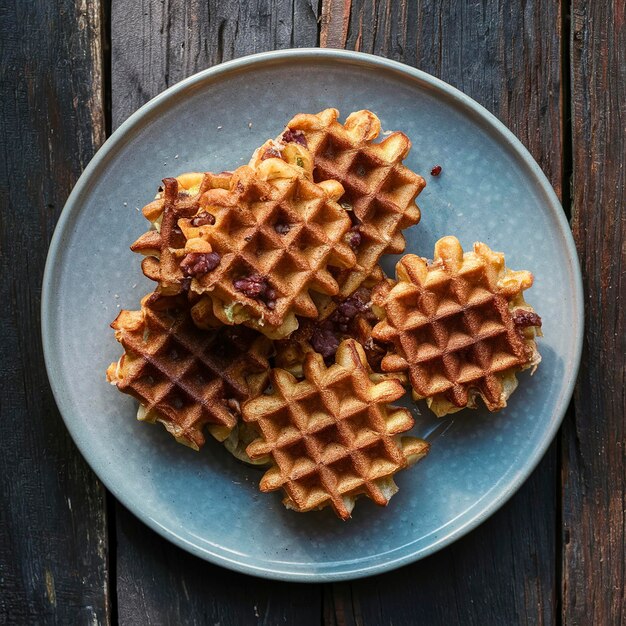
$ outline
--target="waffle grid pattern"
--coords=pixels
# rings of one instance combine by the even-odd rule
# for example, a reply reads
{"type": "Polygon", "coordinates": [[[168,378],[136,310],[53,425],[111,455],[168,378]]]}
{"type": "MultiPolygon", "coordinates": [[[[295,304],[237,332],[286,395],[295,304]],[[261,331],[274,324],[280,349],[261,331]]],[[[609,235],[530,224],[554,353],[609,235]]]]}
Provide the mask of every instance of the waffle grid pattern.
{"type": "Polygon", "coordinates": [[[529,361],[528,346],[514,324],[508,303],[520,295],[523,287],[519,281],[510,280],[505,290],[498,284],[504,269],[499,258],[494,266],[495,254],[486,250],[484,255],[472,253],[464,255],[456,238],[448,237],[438,242],[435,253],[435,262],[429,265],[416,255],[406,255],[398,264],[399,283],[390,291],[384,304],[385,319],[374,328],[373,336],[382,341],[392,341],[395,347],[395,354],[389,354],[383,359],[382,366],[385,371],[408,370],[416,398],[428,398],[443,395],[456,407],[467,406],[472,390],[478,390],[490,411],[502,407],[503,375],[524,367],[529,361]]]}
{"type": "Polygon", "coordinates": [[[226,303],[241,302],[252,318],[270,327],[279,327],[289,315],[317,317],[317,310],[308,293],[309,289],[332,295],[338,292],[337,283],[327,270],[327,265],[332,263],[346,267],[354,267],[355,259],[350,247],[341,240],[351,225],[344,210],[319,186],[307,180],[302,172],[278,159],[268,159],[260,164],[257,172],[245,165],[235,173],[230,191],[209,191],[202,197],[202,207],[216,216],[216,225],[194,229],[188,220],[181,220],[181,226],[187,238],[204,237],[221,257],[221,263],[215,270],[193,280],[190,288],[197,293],[210,293],[212,299],[222,304],[215,313],[227,323],[232,323],[225,314],[226,303]],[[277,296],[272,309],[260,300],[247,296],[233,285],[237,279],[255,274],[265,277],[277,296]],[[280,234],[275,227],[288,225],[288,231],[280,234]]]}
{"type": "Polygon", "coordinates": [[[345,189],[341,204],[351,208],[361,235],[361,242],[356,251],[358,268],[355,272],[342,272],[339,277],[342,295],[350,295],[374,269],[383,253],[401,253],[406,245],[401,230],[419,222],[420,212],[414,201],[425,185],[425,180],[402,164],[411,147],[410,139],[400,132],[392,133],[379,143],[371,143],[380,134],[380,120],[368,110],[352,113],[343,125],[337,122],[338,110],[328,109],[316,115],[300,114],[289,122],[288,129],[303,132],[315,161],[314,180],[333,179],[339,181],[345,189]]]}
{"type": "MultiPolygon", "coordinates": [[[[146,415],[158,414],[160,420],[177,438],[198,449],[206,442],[202,430],[206,424],[217,424],[229,430],[235,426],[237,418],[224,402],[230,397],[242,402],[252,394],[247,375],[266,372],[269,366],[259,343],[255,344],[256,334],[246,329],[206,332],[200,331],[192,324],[188,312],[174,314],[153,310],[145,306],[140,311],[122,312],[114,324],[117,336],[126,351],[122,359],[123,374],[116,382],[119,389],[136,397],[146,409],[146,415]]],[[[253,392],[260,393],[261,384],[253,392]]]]}
{"type": "Polygon", "coordinates": [[[379,505],[386,505],[394,489],[390,491],[388,480],[399,470],[407,466],[407,451],[396,435],[413,427],[413,419],[406,409],[388,407],[386,403],[398,399],[403,393],[402,385],[397,381],[389,380],[376,384],[371,381],[362,349],[354,340],[345,340],[337,351],[337,363],[327,368],[319,355],[311,353],[305,359],[305,381],[298,382],[287,372],[277,369],[272,372],[273,391],[271,395],[251,400],[242,407],[244,420],[256,423],[262,437],[248,446],[247,452],[252,459],[270,455],[274,465],[261,480],[261,490],[269,492],[283,487],[287,495],[286,504],[299,511],[306,511],[330,504],[342,519],[350,517],[356,495],[365,494],[379,505]]]}

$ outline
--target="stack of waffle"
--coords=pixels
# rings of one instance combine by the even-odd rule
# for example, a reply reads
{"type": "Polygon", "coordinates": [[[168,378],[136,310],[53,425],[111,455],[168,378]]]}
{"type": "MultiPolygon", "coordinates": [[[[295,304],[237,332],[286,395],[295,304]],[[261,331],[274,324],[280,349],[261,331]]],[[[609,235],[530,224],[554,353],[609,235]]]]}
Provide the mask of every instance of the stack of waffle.
{"type": "Polygon", "coordinates": [[[428,454],[429,443],[404,434],[415,425],[410,412],[391,405],[411,386],[415,400],[424,399],[437,416],[475,406],[479,396],[490,411],[502,408],[516,385],[516,372],[536,366],[540,359],[534,340],[542,322],[521,295],[532,283],[532,274],[505,269],[503,256],[478,243],[465,255],[456,239],[448,236],[437,243],[433,262],[408,254],[397,264],[397,281],[386,277],[378,264],[383,254],[404,252],[403,230],[420,222],[420,212],[414,201],[426,182],[402,163],[412,147],[407,136],[395,131],[379,142],[380,120],[370,111],[354,112],[341,124],[334,108],[315,115],[297,114],[277,139],[265,142],[245,165],[232,172],[187,174],[164,180],[156,199],[142,210],[152,226],[130,248],[143,255],[142,270],[157,286],[136,311],[122,311],[112,325],[125,353],[107,369],[107,380],[139,401],[138,419],[161,423],[178,441],[199,450],[208,432],[243,462],[268,466],[260,484],[261,491],[284,490],[284,506],[301,512],[330,506],[342,520],[350,517],[356,497],[363,495],[384,506],[395,492],[394,474],[428,454]]]}

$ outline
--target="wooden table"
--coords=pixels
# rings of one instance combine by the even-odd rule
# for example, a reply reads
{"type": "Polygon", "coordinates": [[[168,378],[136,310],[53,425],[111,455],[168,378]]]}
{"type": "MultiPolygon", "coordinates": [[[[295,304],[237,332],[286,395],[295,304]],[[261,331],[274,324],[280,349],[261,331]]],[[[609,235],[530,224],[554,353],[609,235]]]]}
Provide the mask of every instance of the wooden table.
{"type": "Polygon", "coordinates": [[[337,0],[258,0],[242,3],[213,0],[56,0],[16,0],[0,6],[2,171],[0,228],[2,389],[0,431],[0,623],[245,624],[507,624],[524,623],[625,624],[625,385],[626,319],[620,296],[626,296],[626,188],[623,161],[626,154],[626,30],[624,1],[511,0],[391,1],[337,0]],[[244,54],[280,48],[317,45],[370,51],[416,66],[460,88],[500,118],[527,146],[551,181],[571,221],[585,278],[587,331],[577,391],[559,435],[534,474],[511,501],[473,533],[428,559],[385,575],[341,584],[307,585],[270,582],[229,572],[187,555],[146,528],[107,494],[74,446],[54,405],[43,364],[39,331],[40,286],[48,242],[71,187],[107,135],[143,103],[177,81],[201,69],[244,54]]]}

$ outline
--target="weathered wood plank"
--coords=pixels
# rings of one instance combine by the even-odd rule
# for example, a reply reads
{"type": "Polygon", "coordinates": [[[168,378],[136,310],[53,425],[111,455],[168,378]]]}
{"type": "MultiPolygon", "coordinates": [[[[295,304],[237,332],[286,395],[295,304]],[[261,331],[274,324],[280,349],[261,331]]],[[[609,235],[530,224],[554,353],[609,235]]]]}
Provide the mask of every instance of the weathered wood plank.
{"type": "Polygon", "coordinates": [[[105,135],[101,39],[102,22],[99,2],[58,1],[54,3],[36,1],[4,3],[0,11],[0,85],[0,134],[2,145],[0,165],[0,295],[1,376],[3,389],[0,428],[0,623],[106,623],[110,620],[107,590],[107,544],[104,491],[74,446],[56,408],[43,364],[39,325],[40,290],[47,246],[57,219],[70,190],[105,135]]]}
{"type": "MultiPolygon", "coordinates": [[[[557,2],[537,0],[523,4],[506,0],[484,3],[460,1],[442,3],[425,0],[415,3],[403,1],[323,0],[322,40],[330,45],[379,54],[414,65],[458,87],[499,117],[525,144],[542,167],[559,195],[561,191],[562,159],[560,80],[561,16],[557,2]],[[349,11],[349,28],[342,27],[349,11]]],[[[334,586],[325,594],[325,615],[328,623],[401,624],[426,623],[549,623],[555,621],[557,581],[556,544],[556,448],[554,444],[537,470],[520,491],[502,510],[463,540],[427,560],[381,577],[334,586]]]]}
{"type": "Polygon", "coordinates": [[[158,3],[145,0],[139,3],[112,2],[112,68],[113,126],[116,127],[141,105],[171,85],[196,72],[221,62],[253,53],[282,48],[315,46],[318,42],[318,0],[257,0],[245,3],[198,0],[158,3]]]}
{"type": "Polygon", "coordinates": [[[242,575],[205,562],[173,546],[140,523],[126,510],[120,507],[117,514],[118,559],[117,563],[118,611],[120,624],[219,624],[223,626],[238,626],[248,624],[291,624],[318,626],[321,614],[321,594],[318,586],[274,582],[242,575]]]}
{"type": "MultiPolygon", "coordinates": [[[[318,43],[318,0],[260,0],[244,3],[193,0],[189,2],[114,2],[112,6],[112,116],[114,128],[146,101],[182,78],[214,64],[247,54],[279,48],[314,46],[318,43]]],[[[124,509],[117,506],[117,609],[120,622],[126,624],[162,623],[279,624],[319,624],[322,608],[321,587],[274,583],[229,572],[188,555],[146,528],[124,509]]]]}
{"type": "Polygon", "coordinates": [[[351,10],[351,0],[341,0],[343,1],[322,2],[322,9],[320,39],[320,46],[330,48],[344,48],[347,37],[350,20],[351,10]]]}
{"type": "Polygon", "coordinates": [[[622,624],[626,622],[626,547],[624,538],[626,530],[626,312],[622,299],[626,297],[626,185],[624,167],[626,148],[626,28],[624,3],[619,1],[590,3],[574,0],[571,27],[571,63],[573,158],[573,188],[572,225],[581,260],[586,294],[586,329],[584,351],[575,399],[575,419],[565,425],[563,440],[564,459],[563,508],[564,535],[563,588],[563,624],[622,624]]]}

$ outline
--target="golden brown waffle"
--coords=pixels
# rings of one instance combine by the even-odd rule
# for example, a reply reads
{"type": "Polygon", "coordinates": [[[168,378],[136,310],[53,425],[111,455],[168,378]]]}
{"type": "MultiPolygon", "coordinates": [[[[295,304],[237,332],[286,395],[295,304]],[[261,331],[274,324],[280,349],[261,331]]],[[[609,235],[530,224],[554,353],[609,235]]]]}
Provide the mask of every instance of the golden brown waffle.
{"type": "Polygon", "coordinates": [[[391,133],[378,143],[374,143],[380,134],[381,122],[374,113],[364,110],[351,113],[344,124],[338,122],[339,111],[331,108],[316,114],[298,114],[289,122],[279,141],[286,144],[295,143],[307,146],[314,159],[314,181],[332,179],[340,182],[346,191],[339,203],[350,212],[354,225],[346,238],[356,252],[358,269],[350,271],[338,271],[334,274],[340,285],[340,295],[345,296],[352,294],[376,269],[382,253],[402,253],[406,244],[401,230],[419,222],[421,214],[414,200],[426,185],[425,180],[402,164],[410,150],[411,143],[407,136],[400,132],[391,133]]]}
{"type": "Polygon", "coordinates": [[[206,190],[228,187],[232,173],[224,172],[219,174],[205,173],[187,173],[175,178],[166,178],[155,200],[144,207],[143,214],[151,223],[153,228],[141,236],[131,245],[131,249],[146,256],[142,263],[142,270],[147,277],[159,283],[159,292],[165,295],[175,295],[187,289],[190,279],[180,265],[186,255],[200,253],[211,254],[211,247],[204,241],[187,241],[177,223],[181,217],[194,217],[196,224],[213,221],[210,214],[198,214],[200,197],[206,190]]]}
{"type": "Polygon", "coordinates": [[[511,271],[505,267],[504,256],[489,249],[485,244],[475,243],[473,252],[464,254],[458,239],[448,236],[436,242],[433,263],[414,255],[405,255],[396,266],[398,284],[381,298],[374,297],[375,310],[383,320],[373,328],[373,338],[394,344],[394,352],[387,354],[380,364],[384,372],[408,371],[415,399],[425,399],[433,412],[440,416],[468,407],[475,408],[477,395],[482,397],[488,409],[494,411],[504,407],[508,398],[517,385],[516,372],[535,366],[541,361],[534,339],[541,325],[541,319],[523,299],[522,292],[533,284],[533,276],[527,271],[511,271]]]}
{"type": "Polygon", "coordinates": [[[151,422],[160,421],[177,440],[197,450],[206,442],[203,431],[206,425],[212,435],[220,441],[226,438],[238,421],[240,403],[261,393],[266,382],[269,365],[267,358],[271,353],[271,342],[261,335],[247,328],[225,328],[208,332],[197,329],[192,322],[189,312],[189,304],[185,298],[157,297],[153,296],[144,297],[140,311],[122,311],[111,325],[125,351],[118,363],[112,363],[107,372],[107,379],[121,391],[135,397],[141,403],[140,418],[151,422]]]}
{"type": "MultiPolygon", "coordinates": [[[[256,169],[244,165],[233,174],[229,190],[218,189],[205,192],[200,201],[200,211],[215,215],[215,223],[195,227],[192,219],[180,219],[179,225],[188,241],[205,241],[219,258],[218,264],[210,269],[193,271],[192,292],[209,296],[214,315],[225,324],[246,324],[273,338],[285,337],[297,327],[296,315],[317,318],[318,312],[309,292],[315,291],[331,295],[338,293],[338,285],[327,269],[329,265],[352,268],[356,261],[354,254],[343,238],[350,227],[350,219],[336,201],[344,189],[333,180],[316,184],[310,181],[302,168],[287,163],[280,158],[270,157],[260,161],[256,169]]],[[[205,298],[195,309],[210,307],[205,298]]],[[[201,316],[195,312],[193,317],[202,324],[201,316]]]]}
{"type": "Polygon", "coordinates": [[[335,365],[327,367],[320,355],[313,353],[307,355],[304,366],[304,380],[299,382],[289,373],[280,369],[272,370],[273,393],[249,401],[243,405],[243,419],[257,426],[261,437],[248,446],[247,452],[251,459],[271,459],[272,466],[261,479],[260,490],[266,492],[283,488],[286,494],[284,505],[300,512],[331,506],[340,518],[349,519],[357,496],[364,494],[380,505],[386,505],[397,489],[393,479],[395,473],[425,456],[430,445],[417,438],[399,436],[415,424],[408,410],[387,405],[404,394],[404,389],[397,380],[385,380],[377,384],[373,382],[362,348],[353,340],[346,340],[338,347],[335,365]]]}

